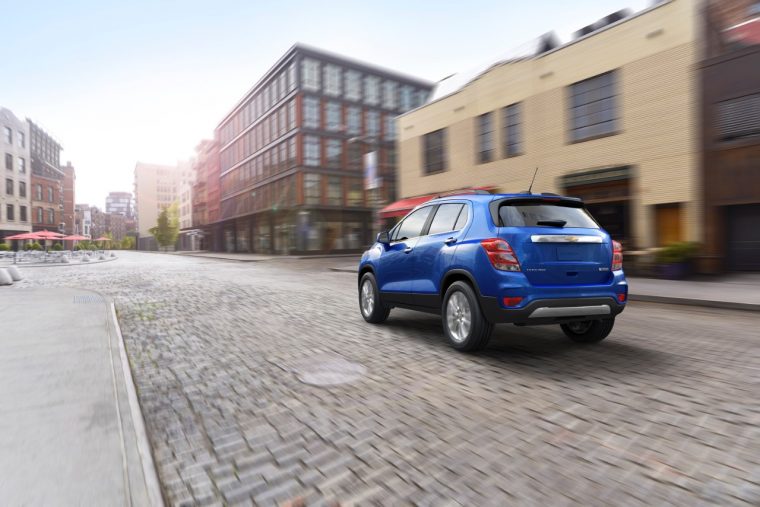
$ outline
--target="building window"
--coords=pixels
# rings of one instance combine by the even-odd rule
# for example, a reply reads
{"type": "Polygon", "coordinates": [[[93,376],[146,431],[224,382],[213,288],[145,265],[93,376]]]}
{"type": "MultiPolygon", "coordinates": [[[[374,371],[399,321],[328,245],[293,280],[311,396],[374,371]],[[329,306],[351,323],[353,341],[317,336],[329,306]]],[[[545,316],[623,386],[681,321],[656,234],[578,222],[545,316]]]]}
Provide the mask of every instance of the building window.
{"type": "Polygon", "coordinates": [[[520,102],[503,108],[503,151],[505,157],[510,157],[522,154],[522,131],[521,108],[520,102]]]}
{"type": "Polygon", "coordinates": [[[337,131],[341,129],[341,104],[335,101],[331,101],[326,103],[326,129],[332,131],[337,131]]]}
{"type": "Polygon", "coordinates": [[[310,128],[315,129],[319,128],[320,119],[319,118],[319,99],[312,97],[307,97],[303,99],[303,124],[304,128],[310,128]]]}
{"type": "Polygon", "coordinates": [[[760,94],[754,94],[720,102],[717,105],[717,132],[720,140],[727,141],[760,135],[760,94]]]}
{"type": "Polygon", "coordinates": [[[36,208],[36,213],[37,217],[36,219],[36,223],[41,224],[43,223],[43,210],[41,207],[37,207],[39,208],[36,208]]]}
{"type": "Polygon", "coordinates": [[[13,204],[7,204],[6,209],[6,220],[9,221],[14,221],[15,219],[15,209],[13,204]]]}
{"type": "Polygon", "coordinates": [[[412,108],[420,107],[420,106],[424,105],[427,100],[428,94],[427,90],[418,90],[413,96],[412,108]]]}
{"type": "Polygon", "coordinates": [[[389,109],[395,109],[398,107],[397,92],[397,83],[392,81],[384,81],[383,86],[383,95],[382,99],[383,107],[389,109]]]}
{"type": "Polygon", "coordinates": [[[296,128],[296,107],[295,100],[291,100],[288,104],[287,108],[288,114],[287,112],[288,118],[288,130],[292,130],[296,128]]]}
{"type": "Polygon", "coordinates": [[[400,86],[400,106],[401,112],[406,112],[412,109],[412,95],[413,91],[411,87],[407,85],[400,86]]]}
{"type": "Polygon", "coordinates": [[[320,63],[315,60],[307,58],[302,59],[302,86],[304,90],[313,91],[320,91],[320,63]]]}
{"type": "Polygon", "coordinates": [[[351,178],[349,182],[349,186],[347,194],[347,206],[362,206],[364,203],[364,199],[363,180],[356,178],[351,178]]]}
{"type": "Polygon", "coordinates": [[[576,142],[614,134],[617,128],[616,91],[616,75],[613,71],[570,85],[570,141],[576,142]]]}
{"type": "Polygon", "coordinates": [[[445,143],[445,128],[426,134],[423,139],[424,147],[424,174],[430,174],[446,170],[445,143]]]}
{"type": "Polygon", "coordinates": [[[343,205],[342,186],[342,182],[340,176],[328,176],[328,190],[327,195],[328,205],[339,206],[343,205]]]}
{"type": "Polygon", "coordinates": [[[378,136],[380,129],[380,113],[377,111],[368,111],[366,114],[366,132],[368,136],[378,136]]]}
{"type": "Polygon", "coordinates": [[[380,78],[373,76],[364,76],[364,95],[365,103],[371,105],[378,105],[380,100],[380,78]]]}
{"type": "Polygon", "coordinates": [[[489,162],[493,160],[494,145],[493,136],[493,113],[489,112],[481,115],[476,118],[477,123],[478,141],[478,163],[484,163],[489,162]]]}
{"type": "Polygon", "coordinates": [[[55,222],[55,216],[54,209],[50,208],[47,211],[47,223],[50,224],[54,224],[55,222]]]}
{"type": "Polygon", "coordinates": [[[291,63],[288,67],[287,71],[288,91],[292,91],[297,87],[296,78],[296,70],[295,65],[291,63]]]}
{"type": "Polygon", "coordinates": [[[19,146],[23,148],[25,148],[26,143],[25,142],[25,133],[23,132],[18,132],[19,146]]]}
{"type": "Polygon", "coordinates": [[[287,141],[288,149],[288,167],[294,167],[296,164],[296,145],[295,138],[291,138],[287,141]]]}
{"type": "Polygon", "coordinates": [[[26,197],[26,183],[22,181],[20,181],[19,184],[19,197],[26,197]]]}
{"type": "Polygon", "coordinates": [[[9,195],[13,195],[14,193],[14,181],[11,179],[6,179],[6,194],[9,195]]]}
{"type": "Polygon", "coordinates": [[[348,70],[345,74],[345,92],[344,96],[347,100],[356,101],[360,100],[361,96],[361,75],[358,71],[352,70],[348,70]]]}
{"type": "Polygon", "coordinates": [[[385,115],[384,120],[384,138],[387,140],[395,140],[396,136],[396,129],[395,116],[391,115],[385,115]]]}
{"type": "Polygon", "coordinates": [[[42,199],[42,185],[40,184],[36,184],[35,187],[35,199],[39,201],[43,200],[42,199]]]}
{"type": "Polygon", "coordinates": [[[348,168],[354,170],[362,168],[362,148],[361,143],[353,142],[348,144],[347,152],[348,156],[348,168]]]}
{"type": "Polygon", "coordinates": [[[23,173],[22,174],[26,173],[25,159],[20,157],[18,159],[18,167],[19,173],[23,173]]]}
{"type": "Polygon", "coordinates": [[[324,68],[324,94],[337,97],[341,95],[341,68],[335,65],[327,64],[324,68]]]}
{"type": "Polygon", "coordinates": [[[5,142],[12,145],[13,139],[12,131],[10,127],[4,127],[4,134],[5,142]]]}
{"type": "Polygon", "coordinates": [[[321,175],[317,174],[308,173],[304,175],[304,195],[306,204],[321,204],[321,175]]]}
{"type": "Polygon", "coordinates": [[[304,136],[304,164],[310,166],[320,166],[320,139],[314,136],[304,136]]]}
{"type": "Polygon", "coordinates": [[[52,187],[48,187],[47,190],[47,201],[52,203],[54,200],[54,192],[52,187]]]}
{"type": "Polygon", "coordinates": [[[25,223],[28,219],[27,214],[27,207],[23,205],[19,207],[20,213],[20,221],[25,223]]]}
{"type": "Polygon", "coordinates": [[[7,170],[13,170],[13,158],[12,154],[6,153],[5,156],[5,166],[7,170]]]}
{"type": "Polygon", "coordinates": [[[361,108],[354,106],[348,106],[346,114],[346,130],[347,134],[352,135],[357,135],[361,134],[361,108]]]}
{"type": "Polygon", "coordinates": [[[326,151],[327,165],[332,168],[342,168],[342,141],[338,139],[328,139],[326,145],[326,151]]]}

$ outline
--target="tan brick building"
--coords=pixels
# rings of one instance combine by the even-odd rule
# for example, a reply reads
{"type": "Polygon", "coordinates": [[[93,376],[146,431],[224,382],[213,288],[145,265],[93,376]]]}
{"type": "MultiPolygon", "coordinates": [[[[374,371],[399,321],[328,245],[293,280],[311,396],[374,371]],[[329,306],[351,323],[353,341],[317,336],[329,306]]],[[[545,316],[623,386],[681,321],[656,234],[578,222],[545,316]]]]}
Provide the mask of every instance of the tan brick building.
{"type": "Polygon", "coordinates": [[[557,47],[550,36],[538,40],[527,52],[511,55],[453,87],[444,80],[429,103],[398,118],[400,159],[399,195],[409,197],[475,186],[493,187],[502,192],[518,192],[527,188],[535,169],[539,168],[533,189],[584,197],[593,213],[612,234],[636,249],[678,240],[701,240],[698,137],[698,86],[695,72],[699,59],[699,4],[694,0],[663,1],[637,14],[618,13],[585,28],[571,42],[557,47]]]}

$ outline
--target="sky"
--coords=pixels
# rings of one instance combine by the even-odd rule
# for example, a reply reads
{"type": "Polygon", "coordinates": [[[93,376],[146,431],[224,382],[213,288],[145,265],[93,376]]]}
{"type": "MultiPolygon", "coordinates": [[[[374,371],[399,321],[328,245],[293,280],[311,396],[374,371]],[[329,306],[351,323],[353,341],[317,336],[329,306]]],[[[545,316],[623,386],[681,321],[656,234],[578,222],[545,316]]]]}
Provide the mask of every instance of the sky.
{"type": "Polygon", "coordinates": [[[500,0],[437,1],[387,0],[373,2],[281,0],[266,2],[254,0],[222,0],[38,1],[0,0],[4,20],[0,59],[4,73],[0,81],[0,103],[21,118],[31,118],[63,145],[62,162],[71,161],[77,171],[76,201],[102,207],[109,191],[132,191],[133,172],[136,161],[171,164],[190,158],[200,140],[211,137],[217,124],[251,86],[297,41],[434,82],[503,53],[553,29],[564,42],[574,31],[620,8],[644,9],[652,0],[534,0],[530,1],[500,0]]]}

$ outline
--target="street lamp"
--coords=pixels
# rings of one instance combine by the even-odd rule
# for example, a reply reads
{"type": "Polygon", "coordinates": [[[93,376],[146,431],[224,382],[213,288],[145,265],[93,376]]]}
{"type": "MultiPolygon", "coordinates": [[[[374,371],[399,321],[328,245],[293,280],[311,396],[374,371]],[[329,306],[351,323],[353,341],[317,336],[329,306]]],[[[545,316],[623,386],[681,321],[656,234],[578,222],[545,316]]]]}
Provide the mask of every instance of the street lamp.
{"type": "Polygon", "coordinates": [[[374,167],[372,167],[373,162],[369,159],[365,158],[364,163],[365,190],[371,190],[370,206],[372,211],[372,236],[369,241],[372,242],[380,231],[379,206],[380,201],[379,188],[379,179],[377,175],[379,164],[379,142],[376,136],[358,136],[348,139],[348,144],[359,143],[368,145],[371,150],[367,155],[374,152],[374,167]]]}

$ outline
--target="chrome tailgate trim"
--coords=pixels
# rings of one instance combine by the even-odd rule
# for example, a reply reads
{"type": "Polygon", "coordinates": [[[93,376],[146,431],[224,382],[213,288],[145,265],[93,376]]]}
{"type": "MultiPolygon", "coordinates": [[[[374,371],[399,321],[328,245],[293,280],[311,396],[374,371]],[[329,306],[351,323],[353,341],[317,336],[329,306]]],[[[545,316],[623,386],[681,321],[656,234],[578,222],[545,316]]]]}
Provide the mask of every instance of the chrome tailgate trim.
{"type": "Polygon", "coordinates": [[[599,244],[603,243],[603,238],[599,236],[587,235],[564,235],[552,234],[550,235],[531,235],[531,242],[536,243],[590,243],[599,244]]]}
{"type": "Polygon", "coordinates": [[[608,315],[612,312],[608,305],[594,305],[592,306],[562,307],[540,307],[533,311],[529,316],[529,318],[544,318],[563,317],[586,316],[608,315]]]}

